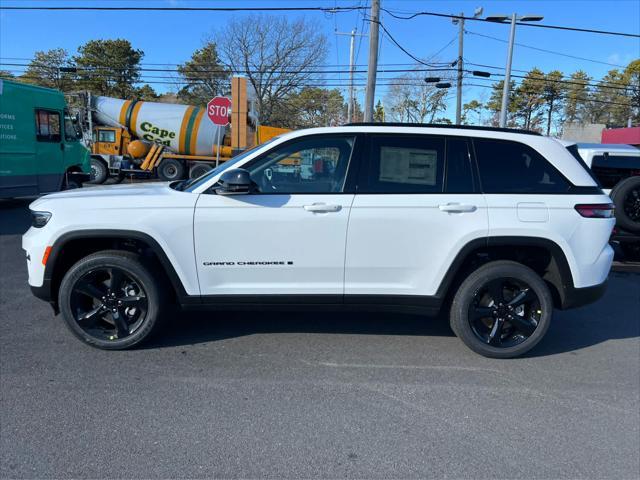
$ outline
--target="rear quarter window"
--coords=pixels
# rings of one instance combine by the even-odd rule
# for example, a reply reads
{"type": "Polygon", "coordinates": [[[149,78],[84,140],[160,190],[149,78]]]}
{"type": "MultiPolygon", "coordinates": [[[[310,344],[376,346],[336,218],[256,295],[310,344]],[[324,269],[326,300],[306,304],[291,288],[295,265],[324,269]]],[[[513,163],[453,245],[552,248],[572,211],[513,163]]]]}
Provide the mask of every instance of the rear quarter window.
{"type": "Polygon", "coordinates": [[[474,146],[479,170],[482,189],[484,193],[565,193],[570,189],[571,185],[558,170],[534,149],[522,143],[502,140],[474,139],[474,146]]]}

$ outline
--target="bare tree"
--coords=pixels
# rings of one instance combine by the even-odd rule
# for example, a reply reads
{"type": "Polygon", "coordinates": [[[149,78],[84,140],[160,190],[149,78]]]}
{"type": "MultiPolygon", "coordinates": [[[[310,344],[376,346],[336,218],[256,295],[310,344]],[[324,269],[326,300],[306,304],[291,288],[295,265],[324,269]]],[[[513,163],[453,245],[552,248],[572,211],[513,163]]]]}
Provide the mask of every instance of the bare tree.
{"type": "Polygon", "coordinates": [[[438,113],[446,110],[446,101],[447,89],[438,89],[433,84],[424,82],[424,72],[415,71],[395,79],[385,98],[386,120],[402,122],[432,123],[438,113]]]}
{"type": "Polygon", "coordinates": [[[318,73],[320,66],[326,57],[328,40],[324,34],[314,25],[302,18],[291,21],[282,16],[252,15],[231,21],[214,36],[222,61],[232,73],[245,75],[256,91],[259,110],[260,123],[269,123],[278,103],[290,94],[311,83],[318,83],[321,79],[318,73]]]}

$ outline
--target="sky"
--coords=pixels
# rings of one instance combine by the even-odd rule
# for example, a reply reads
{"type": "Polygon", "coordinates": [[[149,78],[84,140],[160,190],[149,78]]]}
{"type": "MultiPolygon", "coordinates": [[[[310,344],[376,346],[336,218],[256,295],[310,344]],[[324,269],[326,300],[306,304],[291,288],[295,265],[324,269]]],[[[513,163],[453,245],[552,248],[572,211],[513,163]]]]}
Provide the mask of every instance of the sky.
{"type": "MultiPolygon", "coordinates": [[[[22,68],[1,65],[1,63],[22,63],[33,56],[36,51],[62,47],[74,55],[78,46],[92,39],[125,38],[145,53],[143,64],[177,64],[183,62],[230,19],[248,14],[240,12],[94,12],[7,11],[0,11],[0,69],[10,70],[22,68]]],[[[559,25],[640,34],[640,0],[547,0],[525,1],[489,0],[381,0],[382,7],[400,15],[423,11],[472,15],[477,7],[484,7],[483,16],[494,14],[535,14],[545,16],[541,24],[559,25]]],[[[516,43],[513,60],[514,74],[537,67],[546,72],[557,69],[568,75],[580,68],[597,80],[617,66],[624,66],[640,56],[640,38],[635,38],[517,26],[516,43]]],[[[458,29],[448,18],[420,16],[412,20],[400,20],[382,11],[381,22],[396,40],[415,57],[449,63],[457,59],[458,29]]],[[[272,6],[349,6],[370,4],[370,0],[269,0],[259,1],[237,0],[135,0],[131,1],[111,0],[0,0],[0,6],[94,6],[236,6],[249,7],[272,6]]],[[[326,64],[346,70],[349,62],[349,37],[334,33],[355,30],[367,34],[369,27],[362,10],[342,13],[294,12],[276,13],[293,18],[303,16],[324,32],[329,42],[326,64]]],[[[470,21],[465,24],[464,57],[468,68],[496,72],[500,70],[471,65],[471,63],[505,67],[509,25],[470,21]],[[503,41],[480,36],[494,37],[503,41]]],[[[379,68],[409,68],[416,62],[394,45],[382,31],[379,52],[379,68]]],[[[487,99],[491,90],[471,85],[491,85],[491,81],[471,77],[464,80],[463,101],[487,99]]],[[[356,37],[357,70],[366,70],[369,38],[356,37]]],[[[389,87],[382,84],[396,73],[380,73],[375,97],[383,101],[389,87]]],[[[327,85],[342,84],[346,95],[348,74],[326,74],[327,85]]],[[[450,89],[447,112],[441,115],[451,119],[455,116],[455,90],[450,89]]],[[[171,87],[158,78],[147,78],[155,89],[162,92],[171,87]]],[[[366,74],[356,75],[356,85],[365,84],[366,74]]],[[[357,87],[358,97],[363,104],[364,87],[357,87]]],[[[153,72],[144,76],[160,76],[168,74],[153,72]]]]}

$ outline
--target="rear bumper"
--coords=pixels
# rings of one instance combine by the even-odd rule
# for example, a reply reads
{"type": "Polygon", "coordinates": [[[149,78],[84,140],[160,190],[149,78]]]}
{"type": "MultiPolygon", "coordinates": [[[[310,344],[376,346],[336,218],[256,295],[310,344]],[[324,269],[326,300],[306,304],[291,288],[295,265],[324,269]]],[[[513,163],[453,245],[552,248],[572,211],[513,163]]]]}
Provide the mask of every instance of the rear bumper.
{"type": "Polygon", "coordinates": [[[572,286],[566,287],[564,292],[564,296],[561,307],[562,310],[575,308],[593,303],[600,299],[604,294],[607,288],[608,281],[606,280],[600,284],[581,288],[576,288],[572,286]]]}

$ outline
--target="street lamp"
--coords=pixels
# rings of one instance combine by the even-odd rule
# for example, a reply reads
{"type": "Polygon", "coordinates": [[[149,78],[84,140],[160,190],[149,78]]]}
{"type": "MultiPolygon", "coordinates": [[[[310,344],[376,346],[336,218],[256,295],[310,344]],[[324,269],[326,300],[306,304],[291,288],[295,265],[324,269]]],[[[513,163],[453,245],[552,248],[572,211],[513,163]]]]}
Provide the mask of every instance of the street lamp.
{"type": "Polygon", "coordinates": [[[507,112],[510,86],[510,82],[515,34],[516,21],[524,22],[541,21],[544,17],[540,15],[525,15],[518,17],[516,13],[513,13],[510,17],[506,15],[497,15],[487,16],[486,20],[497,22],[504,22],[510,19],[511,23],[510,35],[508,47],[507,62],[504,83],[500,119],[500,127],[504,128],[506,125],[507,112]]]}

